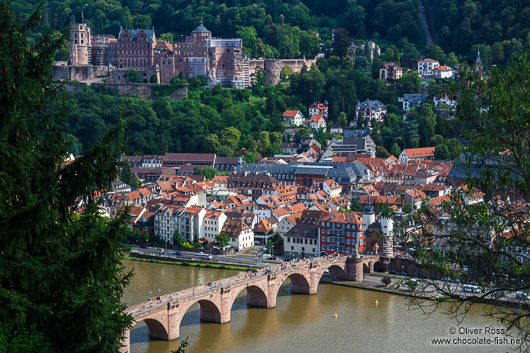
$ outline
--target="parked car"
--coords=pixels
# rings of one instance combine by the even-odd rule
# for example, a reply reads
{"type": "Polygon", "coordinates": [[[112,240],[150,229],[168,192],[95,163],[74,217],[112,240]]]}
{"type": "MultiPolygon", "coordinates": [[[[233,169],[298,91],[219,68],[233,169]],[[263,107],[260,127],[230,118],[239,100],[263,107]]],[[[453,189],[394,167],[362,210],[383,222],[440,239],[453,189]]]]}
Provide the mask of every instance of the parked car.
{"type": "Polygon", "coordinates": [[[181,252],[179,251],[173,251],[173,254],[176,255],[181,255],[181,252]]]}
{"type": "Polygon", "coordinates": [[[462,286],[462,289],[464,292],[479,293],[482,291],[482,288],[476,285],[466,284],[462,286]]]}
{"type": "Polygon", "coordinates": [[[397,275],[399,273],[395,270],[391,270],[390,269],[389,274],[397,275]]]}
{"type": "Polygon", "coordinates": [[[197,253],[197,256],[210,259],[213,259],[213,256],[209,254],[206,254],[202,252],[198,252],[200,253],[197,253]]]}

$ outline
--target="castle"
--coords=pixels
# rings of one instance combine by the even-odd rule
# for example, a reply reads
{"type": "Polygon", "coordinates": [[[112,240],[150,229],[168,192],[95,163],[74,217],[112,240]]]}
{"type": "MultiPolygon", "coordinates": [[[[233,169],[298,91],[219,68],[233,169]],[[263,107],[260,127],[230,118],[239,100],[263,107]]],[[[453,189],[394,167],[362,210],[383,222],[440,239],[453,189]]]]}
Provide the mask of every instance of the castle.
{"type": "Polygon", "coordinates": [[[169,83],[182,72],[184,77],[204,76],[209,85],[220,84],[226,88],[245,88],[251,86],[251,77],[260,67],[267,72],[267,84],[278,84],[281,70],[287,64],[295,72],[299,72],[304,65],[309,68],[317,60],[295,59],[251,59],[243,56],[242,39],[219,39],[212,37],[212,32],[205,27],[202,22],[184,41],[170,43],[156,38],[154,29],[121,29],[117,39],[111,35],[92,35],[87,23],[73,23],[70,32],[70,60],[66,62],[55,62],[54,67],[54,78],[59,79],[75,80],[83,82],[98,82],[107,77],[111,83],[128,83],[127,72],[131,69],[138,70],[142,83],[169,83]]]}

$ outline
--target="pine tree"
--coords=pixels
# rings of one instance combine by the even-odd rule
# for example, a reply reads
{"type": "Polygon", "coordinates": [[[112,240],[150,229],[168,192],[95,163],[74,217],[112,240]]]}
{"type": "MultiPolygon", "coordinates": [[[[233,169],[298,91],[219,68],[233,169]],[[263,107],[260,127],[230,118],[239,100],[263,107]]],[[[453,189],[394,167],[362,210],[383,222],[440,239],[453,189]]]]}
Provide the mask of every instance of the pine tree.
{"type": "MultiPolygon", "coordinates": [[[[123,126],[116,127],[97,145],[90,147],[84,155],[71,164],[62,165],[71,145],[63,126],[69,110],[61,98],[62,89],[51,81],[51,63],[55,53],[65,42],[65,35],[52,30],[35,37],[31,31],[40,23],[42,3],[30,17],[17,14],[10,2],[1,1],[0,6],[0,55],[2,62],[0,73],[0,183],[2,194],[0,210],[0,318],[5,330],[15,332],[30,327],[41,340],[49,343],[55,352],[116,352],[124,329],[131,325],[131,317],[124,312],[126,306],[121,301],[124,287],[128,284],[130,277],[122,264],[123,247],[120,242],[127,231],[124,221],[126,213],[111,221],[101,216],[98,195],[108,189],[118,173],[118,160],[123,151],[123,126]],[[41,38],[33,45],[29,37],[41,38]],[[83,201],[82,210],[75,207],[83,201]]],[[[38,346],[27,348],[33,351],[41,351],[38,346]]],[[[8,338],[8,352],[14,348],[8,338]]]]}

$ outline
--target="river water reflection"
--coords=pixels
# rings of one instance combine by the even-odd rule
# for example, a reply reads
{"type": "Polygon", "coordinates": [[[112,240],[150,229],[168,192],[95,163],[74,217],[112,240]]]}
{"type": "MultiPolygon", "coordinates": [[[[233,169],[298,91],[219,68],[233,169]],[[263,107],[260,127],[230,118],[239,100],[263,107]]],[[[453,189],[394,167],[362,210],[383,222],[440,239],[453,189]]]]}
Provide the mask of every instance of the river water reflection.
{"type": "MultiPolygon", "coordinates": [[[[181,338],[187,338],[190,344],[185,353],[220,352],[304,352],[483,352],[506,352],[511,350],[511,346],[433,346],[430,338],[472,338],[464,335],[450,335],[449,328],[458,326],[456,321],[440,313],[436,313],[428,317],[415,310],[410,310],[403,297],[370,291],[320,283],[317,295],[290,295],[289,286],[281,287],[277,301],[277,307],[272,309],[252,308],[246,306],[245,289],[233,305],[230,324],[200,323],[197,303],[184,316],[180,330],[181,338]]],[[[126,261],[127,268],[134,268],[135,275],[130,286],[126,288],[124,300],[129,306],[144,302],[150,294],[157,295],[159,290],[164,294],[238,274],[236,271],[195,268],[126,261]]],[[[131,332],[131,353],[169,353],[179,347],[179,341],[155,341],[148,338],[146,324],[140,323],[131,332]]],[[[477,328],[495,325],[491,319],[483,316],[484,312],[476,308],[466,318],[462,326],[477,328]]]]}

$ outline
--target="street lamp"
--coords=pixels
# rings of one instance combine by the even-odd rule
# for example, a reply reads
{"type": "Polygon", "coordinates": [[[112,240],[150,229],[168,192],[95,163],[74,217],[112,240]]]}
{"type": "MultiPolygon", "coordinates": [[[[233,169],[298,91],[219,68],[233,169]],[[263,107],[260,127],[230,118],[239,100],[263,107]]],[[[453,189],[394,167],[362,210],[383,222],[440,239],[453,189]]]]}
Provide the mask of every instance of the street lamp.
{"type": "Polygon", "coordinates": [[[404,274],[404,266],[402,266],[402,277],[404,274]]]}

